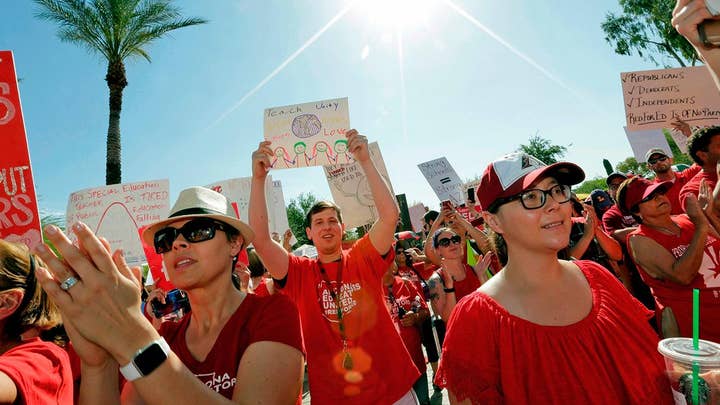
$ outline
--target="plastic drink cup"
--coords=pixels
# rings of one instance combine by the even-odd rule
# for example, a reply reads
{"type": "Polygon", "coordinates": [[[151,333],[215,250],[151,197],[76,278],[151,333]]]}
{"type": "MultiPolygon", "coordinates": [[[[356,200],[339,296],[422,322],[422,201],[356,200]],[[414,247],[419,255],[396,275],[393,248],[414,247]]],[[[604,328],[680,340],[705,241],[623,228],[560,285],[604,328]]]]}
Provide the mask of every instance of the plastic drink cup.
{"type": "Polygon", "coordinates": [[[676,405],[692,405],[693,364],[697,366],[698,374],[698,404],[720,405],[720,344],[700,339],[697,351],[693,347],[693,338],[670,338],[659,341],[658,350],[664,357],[667,375],[669,379],[676,405]]]}

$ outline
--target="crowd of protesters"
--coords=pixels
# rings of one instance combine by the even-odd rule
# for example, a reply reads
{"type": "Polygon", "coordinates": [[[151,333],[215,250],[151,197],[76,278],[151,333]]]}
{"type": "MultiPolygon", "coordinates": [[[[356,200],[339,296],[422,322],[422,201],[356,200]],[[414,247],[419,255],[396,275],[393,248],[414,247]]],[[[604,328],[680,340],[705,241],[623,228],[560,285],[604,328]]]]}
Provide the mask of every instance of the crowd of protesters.
{"type": "MultiPolygon", "coordinates": [[[[274,155],[271,141],[262,141],[253,155],[248,224],[238,219],[227,198],[205,187],[192,187],[181,191],[168,216],[143,230],[142,241],[160,255],[174,290],[154,289],[144,296],[141,278],[109,244],[81,223],[69,224],[78,242],[74,243],[55,225],[43,229],[54,250],[43,244],[31,251],[0,239],[0,402],[30,404],[165,404],[247,403],[260,404],[300,404],[306,372],[313,404],[427,404],[445,388],[453,404],[585,403],[590,404],[672,404],[674,400],[662,357],[657,350],[659,338],[692,336],[692,290],[700,291],[700,338],[720,343],[720,126],[691,129],[683,120],[674,119],[667,125],[688,137],[688,150],[695,164],[680,173],[672,169],[672,155],[659,147],[648,150],[644,159],[654,178],[614,172],[606,178],[607,190],[595,190],[583,201],[570,190],[586,178],[582,169],[569,161],[549,165],[518,151],[487,164],[465,216],[450,205],[426,212],[420,234],[396,234],[400,214],[396,201],[370,157],[367,138],[354,130],[347,131],[347,148],[364,172],[379,216],[366,233],[348,248],[343,243],[345,229],[340,208],[329,200],[316,203],[306,215],[304,228],[318,255],[312,258],[292,254],[290,231],[282,235],[270,233],[265,185],[274,155]]],[[[720,88],[720,48],[704,48],[696,30],[699,22],[712,17],[701,0],[677,0],[671,23],[695,48],[720,88]]]]}

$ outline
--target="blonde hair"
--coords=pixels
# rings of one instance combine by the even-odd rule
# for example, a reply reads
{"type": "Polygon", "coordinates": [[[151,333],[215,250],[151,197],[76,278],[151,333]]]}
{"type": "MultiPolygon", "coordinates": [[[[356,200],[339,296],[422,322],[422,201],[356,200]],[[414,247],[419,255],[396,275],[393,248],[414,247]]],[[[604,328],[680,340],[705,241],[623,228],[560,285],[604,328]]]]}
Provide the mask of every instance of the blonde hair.
{"type": "Polygon", "coordinates": [[[31,255],[24,245],[8,242],[0,239],[0,291],[18,288],[24,290],[24,297],[15,312],[7,318],[4,330],[5,337],[12,339],[19,339],[20,335],[32,327],[36,327],[42,331],[49,330],[61,324],[61,316],[58,309],[40,286],[34,274],[35,266],[44,266],[43,262],[35,256],[31,255]]]}

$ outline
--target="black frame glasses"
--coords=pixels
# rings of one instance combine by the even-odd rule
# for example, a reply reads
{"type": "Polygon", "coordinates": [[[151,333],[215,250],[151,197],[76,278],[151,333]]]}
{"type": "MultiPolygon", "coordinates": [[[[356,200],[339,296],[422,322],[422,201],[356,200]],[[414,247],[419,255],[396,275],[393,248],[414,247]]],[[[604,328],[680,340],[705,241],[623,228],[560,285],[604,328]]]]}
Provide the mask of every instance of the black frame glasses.
{"type": "Polygon", "coordinates": [[[552,199],[561,204],[570,201],[572,194],[570,186],[562,184],[557,184],[546,190],[538,189],[529,189],[510,197],[499,200],[494,208],[496,209],[500,207],[500,205],[511,202],[515,200],[519,200],[524,208],[529,210],[540,209],[546,204],[548,195],[552,196],[552,199]]]}
{"type": "Polygon", "coordinates": [[[228,229],[229,225],[223,223],[209,218],[197,218],[189,221],[179,228],[169,227],[162,228],[156,232],[153,238],[154,247],[157,254],[161,254],[169,252],[172,248],[174,242],[180,234],[189,243],[197,243],[213,239],[218,229],[224,232],[228,229]]]}
{"type": "Polygon", "coordinates": [[[653,165],[657,163],[658,162],[663,162],[667,160],[669,158],[666,156],[659,156],[661,157],[653,158],[649,159],[648,162],[651,165],[653,165]]]}
{"type": "Polygon", "coordinates": [[[460,235],[455,235],[449,238],[444,238],[438,239],[437,243],[438,247],[446,247],[450,246],[451,243],[456,244],[460,244],[460,243],[462,239],[460,235]]]}

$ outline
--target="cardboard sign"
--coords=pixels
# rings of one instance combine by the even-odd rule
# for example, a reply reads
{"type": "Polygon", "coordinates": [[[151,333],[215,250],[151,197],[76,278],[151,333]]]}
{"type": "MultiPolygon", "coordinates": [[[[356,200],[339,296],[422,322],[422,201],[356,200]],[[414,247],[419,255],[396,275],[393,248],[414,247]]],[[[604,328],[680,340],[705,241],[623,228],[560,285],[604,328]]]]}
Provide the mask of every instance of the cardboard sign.
{"type": "MultiPolygon", "coordinates": [[[[130,266],[147,262],[139,235],[138,230],[142,227],[166,218],[169,213],[169,180],[151,180],[142,182],[119,184],[87,189],[72,193],[69,197],[66,216],[67,224],[70,226],[76,222],[81,221],[87,225],[99,236],[105,237],[109,242],[113,250],[120,248],[124,249],[125,259],[130,266]]],[[[71,239],[75,235],[70,233],[71,239]]]]}
{"type": "MultiPolygon", "coordinates": [[[[342,210],[343,222],[348,229],[373,223],[378,219],[378,212],[364,172],[358,162],[348,165],[333,165],[324,167],[325,172],[334,201],[342,210]]],[[[380,174],[383,178],[394,195],[385,164],[377,142],[373,142],[368,145],[370,156],[380,174]]]]}
{"type": "Polygon", "coordinates": [[[13,242],[22,242],[31,248],[42,241],[39,213],[33,179],[29,153],[12,53],[11,51],[0,51],[0,234],[0,238],[13,242]]]}
{"type": "Polygon", "coordinates": [[[348,102],[348,98],[341,98],[265,109],[264,115],[264,139],[272,142],[271,147],[275,154],[271,162],[273,169],[281,169],[334,164],[349,164],[355,162],[348,150],[345,132],[350,128],[348,102]]]}
{"type": "Polygon", "coordinates": [[[670,121],[677,116],[692,125],[716,125],[720,116],[720,93],[705,66],[630,72],[621,73],[621,81],[626,114],[627,128],[631,131],[668,127],[670,121]]]}
{"type": "Polygon", "coordinates": [[[425,207],[422,203],[418,203],[414,205],[407,208],[409,213],[412,226],[414,232],[418,232],[418,233],[423,231],[423,218],[426,212],[425,207]]]}
{"type": "MultiPolygon", "coordinates": [[[[283,233],[290,228],[287,213],[281,181],[277,180],[272,180],[271,196],[269,201],[268,199],[268,212],[270,224],[270,230],[271,234],[277,232],[282,241],[283,233]]],[[[298,242],[294,235],[290,240],[290,244],[293,245],[298,242]]]]}
{"type": "Polygon", "coordinates": [[[672,157],[672,152],[664,135],[662,129],[650,129],[639,131],[629,131],[627,127],[625,127],[626,136],[632,148],[634,157],[637,161],[642,163],[645,162],[645,155],[647,151],[653,148],[659,148],[665,151],[672,157]]]}
{"type": "Polygon", "coordinates": [[[430,185],[440,201],[448,200],[452,201],[454,205],[458,206],[464,204],[465,200],[463,183],[453,168],[445,157],[442,157],[437,159],[419,164],[418,167],[430,185]]]}
{"type": "MultiPolygon", "coordinates": [[[[206,187],[223,194],[233,205],[236,209],[239,219],[247,223],[249,220],[249,203],[252,177],[244,177],[218,181],[206,186],[206,187]]],[[[285,230],[289,229],[289,225],[281,182],[272,180],[271,175],[266,178],[265,191],[269,223],[269,229],[271,233],[276,232],[282,237],[285,230]]]]}

